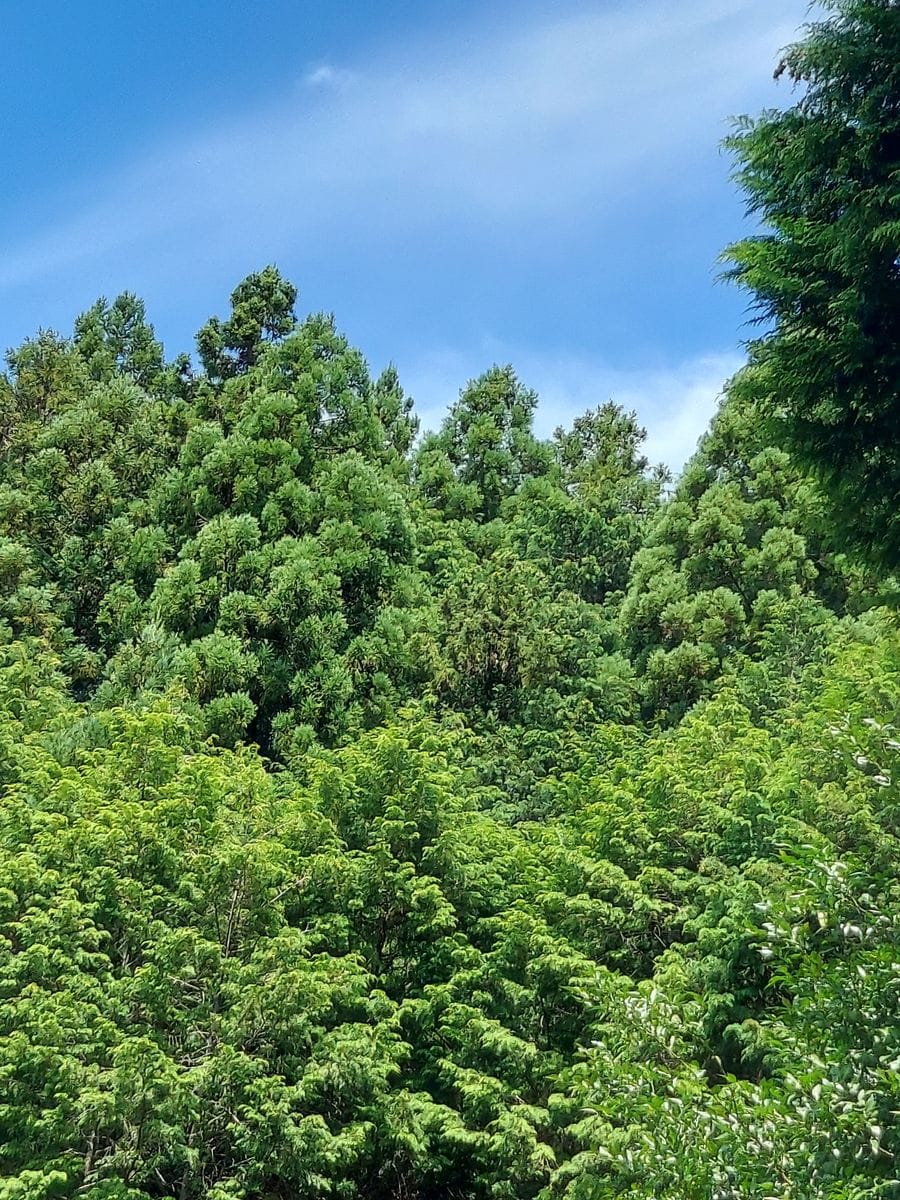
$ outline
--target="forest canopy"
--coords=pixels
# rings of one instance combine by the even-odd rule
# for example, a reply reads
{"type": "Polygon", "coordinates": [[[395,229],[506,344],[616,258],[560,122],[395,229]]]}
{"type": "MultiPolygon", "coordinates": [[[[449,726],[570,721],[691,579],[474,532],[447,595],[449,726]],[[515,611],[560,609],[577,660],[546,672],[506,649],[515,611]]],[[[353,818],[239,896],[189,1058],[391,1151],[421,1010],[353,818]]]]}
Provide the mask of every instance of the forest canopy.
{"type": "Polygon", "coordinates": [[[246,1200],[311,1197],[381,1200],[740,1200],[867,1200],[900,1195],[900,630],[897,625],[900,218],[900,6],[893,0],[836,0],[782,63],[800,87],[792,107],[745,123],[731,140],[739,183],[762,229],[727,252],[767,323],[680,477],[648,461],[638,417],[607,399],[546,439],[534,432],[538,396],[509,364],[494,365],[462,388],[438,430],[424,432],[393,365],[376,375],[327,314],[299,315],[300,292],[272,265],[247,277],[197,335],[195,352],[169,360],[137,296],[97,300],[66,337],[44,329],[9,353],[0,389],[0,1200],[246,1200]]]}

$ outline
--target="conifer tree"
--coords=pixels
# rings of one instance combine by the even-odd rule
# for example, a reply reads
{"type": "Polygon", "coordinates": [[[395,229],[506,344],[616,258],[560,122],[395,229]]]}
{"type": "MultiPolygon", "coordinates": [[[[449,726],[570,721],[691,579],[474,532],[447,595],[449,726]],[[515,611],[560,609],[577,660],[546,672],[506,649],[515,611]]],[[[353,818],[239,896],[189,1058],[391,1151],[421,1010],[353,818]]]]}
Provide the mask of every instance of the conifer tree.
{"type": "Polygon", "coordinates": [[[823,480],[835,508],[834,523],[853,547],[894,568],[900,561],[900,240],[900,5],[896,0],[827,0],[828,18],[810,25],[805,39],[788,49],[778,69],[800,92],[792,107],[743,122],[729,142],[749,209],[762,220],[763,232],[731,246],[732,274],[751,292],[761,320],[770,328],[751,345],[751,360],[739,386],[762,399],[779,439],[823,480]]]}

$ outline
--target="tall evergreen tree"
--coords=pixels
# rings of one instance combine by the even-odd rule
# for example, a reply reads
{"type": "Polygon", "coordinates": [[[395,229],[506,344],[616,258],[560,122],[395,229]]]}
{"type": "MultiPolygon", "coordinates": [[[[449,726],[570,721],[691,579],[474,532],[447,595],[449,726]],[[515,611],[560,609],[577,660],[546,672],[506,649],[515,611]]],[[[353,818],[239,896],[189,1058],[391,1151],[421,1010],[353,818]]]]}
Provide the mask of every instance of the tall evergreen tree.
{"type": "Polygon", "coordinates": [[[268,266],[261,271],[253,273],[244,279],[231,293],[231,315],[224,321],[217,317],[210,318],[197,335],[197,346],[204,369],[211,380],[219,381],[241,374],[256,364],[265,346],[286,336],[294,327],[296,322],[294,307],[297,297],[297,288],[283,278],[276,267],[268,266]]]}
{"type": "Polygon", "coordinates": [[[498,515],[502,501],[513,493],[529,477],[543,474],[549,466],[549,451],[534,436],[532,426],[538,395],[520,382],[511,366],[495,366],[468,384],[450,410],[439,433],[426,438],[417,457],[418,478],[423,491],[437,502],[452,517],[471,517],[480,522],[490,521],[498,515]]]}
{"type": "Polygon", "coordinates": [[[751,362],[739,385],[765,401],[766,410],[790,451],[821,477],[835,506],[835,522],[852,545],[893,568],[900,564],[900,121],[900,4],[895,0],[825,0],[830,17],[809,27],[805,40],[788,49],[779,68],[800,90],[792,107],[745,121],[728,143],[738,160],[737,179],[765,230],[730,247],[733,275],[751,292],[767,330],[751,347],[751,362]]]}
{"type": "Polygon", "coordinates": [[[126,376],[146,390],[152,390],[158,382],[164,366],[163,350],[147,320],[143,301],[129,293],[122,293],[110,304],[104,299],[98,300],[91,308],[76,319],[74,330],[74,345],[88,365],[92,378],[107,382],[117,374],[126,376]]]}

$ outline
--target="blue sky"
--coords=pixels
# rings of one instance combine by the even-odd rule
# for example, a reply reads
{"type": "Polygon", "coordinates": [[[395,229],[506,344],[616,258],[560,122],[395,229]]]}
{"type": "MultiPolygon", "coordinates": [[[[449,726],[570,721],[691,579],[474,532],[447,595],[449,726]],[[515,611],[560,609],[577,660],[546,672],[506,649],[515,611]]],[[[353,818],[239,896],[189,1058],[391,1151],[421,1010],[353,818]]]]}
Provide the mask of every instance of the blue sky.
{"type": "Polygon", "coordinates": [[[677,468],[689,454],[748,335],[745,296],[716,281],[718,253],[748,228],[719,143],[732,115],[790,101],[788,86],[771,79],[778,53],[807,18],[807,0],[605,0],[578,2],[388,0],[375,4],[288,0],[72,4],[66,0],[9,0],[0,47],[0,137],[7,180],[0,196],[0,345],[14,345],[43,325],[69,332],[74,316],[101,295],[138,292],[170,354],[192,347],[193,334],[247,272],[273,261],[300,287],[300,310],[329,309],[375,370],[394,360],[427,425],[433,425],[466,380],[496,361],[511,361],[542,397],[538,423],[542,432],[609,398],[636,409],[649,430],[649,453],[677,468]]]}

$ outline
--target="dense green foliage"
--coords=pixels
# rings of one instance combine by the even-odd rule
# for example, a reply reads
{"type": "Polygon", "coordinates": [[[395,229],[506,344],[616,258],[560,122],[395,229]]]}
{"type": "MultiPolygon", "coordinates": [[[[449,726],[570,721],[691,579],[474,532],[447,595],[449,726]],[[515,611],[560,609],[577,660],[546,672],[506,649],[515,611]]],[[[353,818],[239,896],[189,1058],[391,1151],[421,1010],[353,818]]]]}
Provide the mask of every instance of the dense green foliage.
{"type": "Polygon", "coordinates": [[[898,0],[825,0],[832,17],[813,26],[805,40],[787,51],[780,68],[800,90],[794,106],[745,124],[731,141],[739,163],[738,180],[767,231],[732,247],[730,255],[737,278],[753,292],[763,318],[773,322],[772,330],[754,345],[745,385],[763,399],[790,449],[822,478],[836,508],[835,519],[853,545],[894,566],[900,554],[900,524],[896,501],[900,486],[896,430],[900,409],[900,31],[898,0]]]}
{"type": "MultiPolygon", "coordinates": [[[[787,425],[804,403],[857,404],[829,353],[851,353],[835,334],[817,352],[801,327],[835,279],[810,250],[791,245],[805,216],[737,252],[749,284],[781,252],[804,270],[796,329],[771,297],[777,325],[730,388],[696,454],[675,483],[647,462],[636,417],[607,402],[544,440],[533,431],[537,396],[505,365],[465,386],[439,431],[424,436],[393,366],[376,378],[327,316],[296,317],[297,291],[272,266],[247,278],[198,336],[199,361],[167,359],[136,297],[97,302],[66,339],[44,331],[9,355],[0,398],[0,1200],[264,1200],[325,1197],[367,1200],[765,1200],[873,1200],[900,1195],[900,638],[889,577],[848,557],[846,530],[835,526],[833,481],[787,425]],[[772,425],[773,395],[789,416],[772,425]]],[[[766,157],[774,141],[853,174],[857,160],[814,141],[824,111],[837,127],[897,29],[897,5],[849,0],[785,61],[812,86],[792,117],[767,117],[740,142],[751,186],[765,178],[799,209],[825,199],[803,162],[766,157]]],[[[859,427],[861,467],[840,484],[865,521],[874,486],[896,503],[896,436],[879,435],[877,464],[859,427]]],[[[891,412],[898,380],[882,355],[883,389],[868,356],[853,384],[891,412]]],[[[890,509],[878,555],[896,567],[890,509]]],[[[816,234],[840,239],[842,215],[816,234]]]]}

